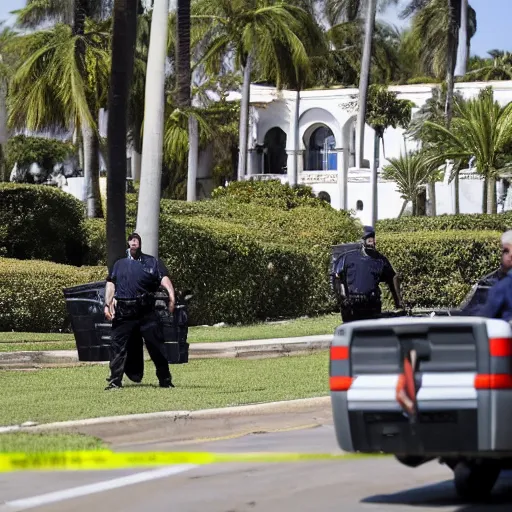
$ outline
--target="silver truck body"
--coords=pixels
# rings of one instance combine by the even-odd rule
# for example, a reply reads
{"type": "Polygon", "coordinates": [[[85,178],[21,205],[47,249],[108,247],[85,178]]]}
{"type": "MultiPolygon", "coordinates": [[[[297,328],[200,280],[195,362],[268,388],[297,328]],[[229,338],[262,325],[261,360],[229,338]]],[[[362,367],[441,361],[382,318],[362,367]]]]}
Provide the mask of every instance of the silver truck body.
{"type": "Polygon", "coordinates": [[[454,468],[456,488],[461,495],[471,496],[476,493],[475,474],[483,470],[482,461],[488,461],[494,469],[485,466],[486,474],[498,474],[501,469],[512,466],[512,328],[507,321],[470,316],[424,316],[418,317],[387,318],[354,322],[339,326],[334,333],[330,358],[330,381],[333,416],[338,444],[344,451],[351,452],[394,454],[402,463],[413,467],[436,458],[454,468]],[[417,386],[417,421],[412,423],[396,399],[397,382],[402,372],[403,344],[414,347],[420,355],[420,363],[415,374],[417,386]]]}

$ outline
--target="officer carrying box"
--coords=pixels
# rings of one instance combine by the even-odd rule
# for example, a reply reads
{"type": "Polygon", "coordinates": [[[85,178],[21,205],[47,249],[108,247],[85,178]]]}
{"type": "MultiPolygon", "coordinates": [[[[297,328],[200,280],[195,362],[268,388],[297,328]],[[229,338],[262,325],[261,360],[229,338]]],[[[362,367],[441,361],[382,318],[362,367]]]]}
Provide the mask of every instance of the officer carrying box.
{"type": "Polygon", "coordinates": [[[341,316],[344,323],[351,321],[378,318],[381,314],[382,305],[379,285],[382,281],[389,286],[397,309],[403,308],[401,299],[397,274],[386,257],[376,250],[375,231],[372,226],[365,226],[361,245],[357,248],[344,253],[334,262],[332,286],[340,301],[341,316]]]}
{"type": "Polygon", "coordinates": [[[106,390],[121,388],[126,363],[129,340],[138,335],[143,337],[149,354],[155,366],[160,387],[174,387],[164,348],[164,335],[162,325],[155,310],[155,294],[161,285],[169,293],[169,312],[173,314],[175,306],[175,291],[164,264],[152,256],[142,253],[141,248],[141,238],[136,232],[128,236],[129,255],[116,261],[107,278],[105,293],[105,318],[112,321],[112,349],[110,363],[110,376],[106,390]]]}

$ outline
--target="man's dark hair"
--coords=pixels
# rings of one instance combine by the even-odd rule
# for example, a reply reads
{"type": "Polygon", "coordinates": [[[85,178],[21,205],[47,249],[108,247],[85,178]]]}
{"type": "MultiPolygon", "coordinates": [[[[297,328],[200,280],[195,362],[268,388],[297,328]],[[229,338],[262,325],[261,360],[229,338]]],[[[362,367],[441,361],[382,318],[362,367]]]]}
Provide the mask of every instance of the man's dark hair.
{"type": "Polygon", "coordinates": [[[137,239],[139,242],[139,246],[141,246],[141,238],[139,234],[135,232],[131,234],[130,234],[128,238],[128,242],[132,240],[133,239],[137,239]]]}

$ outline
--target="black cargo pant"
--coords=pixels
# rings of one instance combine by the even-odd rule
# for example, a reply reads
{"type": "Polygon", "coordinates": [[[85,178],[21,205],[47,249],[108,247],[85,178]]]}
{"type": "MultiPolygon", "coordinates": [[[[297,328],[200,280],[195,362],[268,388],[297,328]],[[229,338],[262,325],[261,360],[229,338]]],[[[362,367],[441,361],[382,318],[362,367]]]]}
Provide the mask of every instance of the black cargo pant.
{"type": "Polygon", "coordinates": [[[171,382],[171,376],[167,359],[164,349],[164,337],[161,322],[152,306],[132,306],[126,307],[122,302],[118,301],[114,318],[112,322],[112,335],[110,369],[110,376],[109,380],[120,387],[127,363],[127,354],[130,344],[142,336],[144,340],[149,354],[156,368],[156,375],[160,383],[171,382]]]}
{"type": "Polygon", "coordinates": [[[361,320],[375,319],[380,317],[382,310],[382,304],[380,298],[371,296],[350,295],[342,301],[340,309],[343,323],[361,320]]]}

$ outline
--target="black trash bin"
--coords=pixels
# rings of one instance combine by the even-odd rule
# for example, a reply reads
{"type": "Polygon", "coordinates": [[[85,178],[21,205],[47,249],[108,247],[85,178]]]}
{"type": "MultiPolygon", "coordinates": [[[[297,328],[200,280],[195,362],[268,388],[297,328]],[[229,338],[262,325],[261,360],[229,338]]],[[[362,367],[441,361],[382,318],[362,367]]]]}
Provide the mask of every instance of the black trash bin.
{"type": "MultiPolygon", "coordinates": [[[[104,294],[106,281],[99,281],[63,289],[68,314],[75,339],[79,361],[89,362],[110,361],[111,323],[104,318],[104,294]]],[[[188,322],[187,297],[176,292],[176,307],[173,316],[168,312],[168,295],[164,290],[156,293],[156,310],[162,322],[165,342],[165,350],[169,364],[182,364],[188,362],[188,322]]]]}

